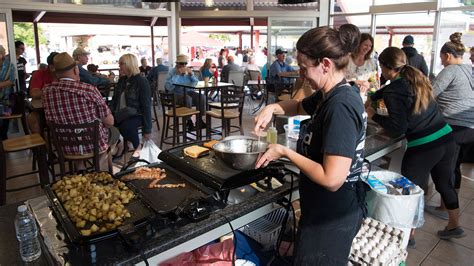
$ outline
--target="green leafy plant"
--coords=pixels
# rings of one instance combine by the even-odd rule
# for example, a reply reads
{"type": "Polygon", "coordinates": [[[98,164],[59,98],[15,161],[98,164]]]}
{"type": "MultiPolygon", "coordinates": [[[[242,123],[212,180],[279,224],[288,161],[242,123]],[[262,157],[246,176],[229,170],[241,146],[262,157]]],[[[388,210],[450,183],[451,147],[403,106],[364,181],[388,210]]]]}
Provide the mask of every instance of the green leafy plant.
{"type": "MultiPolygon", "coordinates": [[[[15,40],[19,40],[25,43],[25,45],[29,46],[34,47],[35,44],[34,39],[34,34],[33,23],[14,23],[14,38],[15,40]]],[[[40,44],[47,44],[47,39],[43,36],[43,32],[42,28],[38,25],[38,30],[39,40],[40,44]]]]}
{"type": "Polygon", "coordinates": [[[224,42],[224,43],[227,42],[231,41],[231,39],[229,35],[225,34],[209,34],[209,38],[216,40],[218,40],[224,42]]]}

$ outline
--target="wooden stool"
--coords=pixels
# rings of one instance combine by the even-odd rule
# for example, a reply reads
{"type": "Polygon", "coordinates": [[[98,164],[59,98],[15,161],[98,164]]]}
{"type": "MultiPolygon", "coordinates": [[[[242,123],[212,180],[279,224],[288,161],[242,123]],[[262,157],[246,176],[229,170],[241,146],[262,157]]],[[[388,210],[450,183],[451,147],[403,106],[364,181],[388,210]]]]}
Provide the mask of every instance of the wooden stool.
{"type": "Polygon", "coordinates": [[[215,108],[218,110],[212,110],[206,111],[206,138],[210,139],[212,134],[211,134],[214,129],[211,124],[212,118],[219,119],[221,120],[222,129],[220,133],[219,133],[223,138],[227,137],[230,133],[239,131],[241,135],[243,135],[242,116],[244,100],[245,96],[242,87],[235,87],[233,88],[229,88],[221,93],[221,102],[217,103],[221,106],[210,104],[210,108],[215,108]],[[239,119],[239,126],[231,125],[231,119],[239,119]],[[238,129],[234,131],[230,131],[231,127],[238,129]]]}
{"type": "MultiPolygon", "coordinates": [[[[183,141],[185,144],[187,140],[186,131],[186,120],[194,115],[199,116],[201,111],[186,107],[177,107],[175,95],[176,94],[172,93],[160,92],[160,97],[162,106],[163,116],[163,127],[161,136],[160,149],[164,143],[171,144],[175,146],[178,141],[179,143],[179,133],[182,133],[183,141]],[[182,130],[183,131],[179,132],[179,121],[180,117],[182,121],[182,130]],[[168,137],[168,130],[173,129],[173,133],[171,137],[168,137]],[[172,137],[172,142],[167,142],[166,140],[172,137]],[[173,126],[170,125],[170,119],[173,119],[173,126]]],[[[197,139],[201,139],[201,128],[200,119],[197,119],[197,139]]]]}
{"type": "Polygon", "coordinates": [[[0,205],[4,205],[6,202],[6,192],[11,192],[29,188],[40,185],[43,186],[50,183],[47,169],[46,154],[46,144],[43,138],[38,134],[33,134],[31,135],[27,135],[4,140],[0,146],[0,162],[1,166],[0,181],[0,205]],[[38,162],[38,171],[34,171],[7,177],[6,164],[6,153],[22,151],[28,149],[32,150],[36,157],[38,162]],[[35,184],[13,189],[7,189],[6,186],[7,180],[18,177],[32,174],[34,173],[39,173],[40,183],[35,184]]]}

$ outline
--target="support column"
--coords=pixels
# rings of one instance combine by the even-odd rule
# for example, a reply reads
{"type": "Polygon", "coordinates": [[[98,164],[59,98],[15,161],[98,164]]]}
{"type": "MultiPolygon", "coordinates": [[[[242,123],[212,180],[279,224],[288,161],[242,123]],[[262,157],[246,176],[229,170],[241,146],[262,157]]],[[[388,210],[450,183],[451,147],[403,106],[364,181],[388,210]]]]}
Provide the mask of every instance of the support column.
{"type": "Polygon", "coordinates": [[[154,25],[150,26],[151,36],[151,41],[152,57],[152,66],[155,67],[155,53],[154,36],[154,26],[152,26],[154,25]]]}
{"type": "Polygon", "coordinates": [[[320,5],[319,12],[319,16],[320,14],[319,21],[319,25],[315,25],[318,26],[329,26],[330,20],[330,6],[331,6],[329,2],[332,2],[330,1],[319,1],[319,7],[320,5]]]}
{"type": "Polygon", "coordinates": [[[168,29],[168,58],[170,67],[173,67],[173,63],[176,57],[180,52],[180,42],[181,24],[181,20],[179,17],[179,2],[174,2],[169,4],[171,5],[172,16],[167,19],[168,29]]]}
{"type": "Polygon", "coordinates": [[[239,38],[239,47],[241,51],[242,49],[242,32],[238,32],[239,38]]]}
{"type": "Polygon", "coordinates": [[[255,46],[258,50],[259,47],[259,44],[260,32],[261,31],[257,30],[255,32],[255,46]]]}
{"type": "Polygon", "coordinates": [[[251,25],[250,30],[250,48],[253,49],[254,49],[254,27],[255,26],[251,25]]]}
{"type": "Polygon", "coordinates": [[[41,63],[40,51],[39,34],[37,22],[33,22],[34,36],[35,48],[36,52],[36,56],[37,64],[41,63]]]}

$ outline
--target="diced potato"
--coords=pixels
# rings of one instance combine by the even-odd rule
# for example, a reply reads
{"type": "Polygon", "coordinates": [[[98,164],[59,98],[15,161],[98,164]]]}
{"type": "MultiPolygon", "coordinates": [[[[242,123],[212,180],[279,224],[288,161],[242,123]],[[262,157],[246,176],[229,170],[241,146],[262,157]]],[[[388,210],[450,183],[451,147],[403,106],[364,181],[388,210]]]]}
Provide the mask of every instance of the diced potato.
{"type": "Polygon", "coordinates": [[[89,229],[83,229],[85,230],[81,230],[80,229],[81,235],[86,236],[90,236],[91,234],[91,230],[89,229]]]}
{"type": "Polygon", "coordinates": [[[116,217],[116,214],[113,212],[109,212],[108,215],[108,220],[110,221],[114,221],[116,217]]]}
{"type": "Polygon", "coordinates": [[[86,223],[86,221],[85,220],[81,220],[77,222],[76,223],[76,227],[80,228],[84,228],[86,223]]]}
{"type": "Polygon", "coordinates": [[[97,220],[96,216],[90,215],[88,220],[91,222],[96,222],[97,220]]]}
{"type": "Polygon", "coordinates": [[[95,224],[93,224],[90,229],[92,231],[90,232],[94,232],[93,233],[98,231],[99,229],[99,227],[95,224]]]}
{"type": "Polygon", "coordinates": [[[102,210],[105,212],[109,210],[110,206],[108,203],[104,203],[102,206],[102,210]]]}

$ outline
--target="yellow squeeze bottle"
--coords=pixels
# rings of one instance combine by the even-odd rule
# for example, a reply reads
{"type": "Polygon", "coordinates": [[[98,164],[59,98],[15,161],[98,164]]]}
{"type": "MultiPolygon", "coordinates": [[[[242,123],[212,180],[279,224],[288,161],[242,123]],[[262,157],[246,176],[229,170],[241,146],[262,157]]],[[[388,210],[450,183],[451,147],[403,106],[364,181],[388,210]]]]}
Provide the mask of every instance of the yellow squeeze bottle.
{"type": "Polygon", "coordinates": [[[277,131],[275,127],[273,126],[273,122],[272,125],[268,128],[267,133],[267,142],[271,144],[276,144],[277,142],[277,131]]]}

